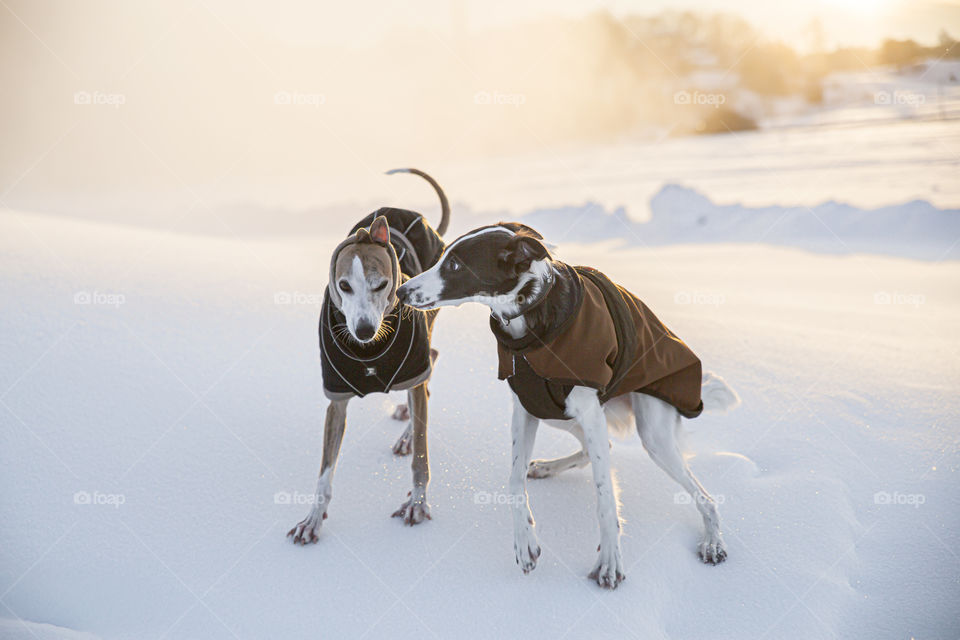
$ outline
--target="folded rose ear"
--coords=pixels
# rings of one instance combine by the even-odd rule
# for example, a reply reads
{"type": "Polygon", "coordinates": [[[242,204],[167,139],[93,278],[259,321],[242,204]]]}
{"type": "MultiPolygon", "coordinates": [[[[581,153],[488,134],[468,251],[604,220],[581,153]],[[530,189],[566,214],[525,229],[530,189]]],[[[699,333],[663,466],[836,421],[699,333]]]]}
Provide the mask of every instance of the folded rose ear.
{"type": "Polygon", "coordinates": [[[385,244],[388,244],[390,239],[390,229],[387,220],[384,216],[377,216],[370,227],[370,236],[374,242],[385,244]]]}
{"type": "Polygon", "coordinates": [[[508,243],[499,256],[502,261],[513,267],[516,273],[520,273],[529,269],[531,262],[549,258],[549,252],[542,242],[533,237],[524,235],[515,235],[508,243]]]}
{"type": "Polygon", "coordinates": [[[370,241],[370,235],[367,229],[361,228],[356,231],[355,235],[356,241],[361,243],[370,241]]]}

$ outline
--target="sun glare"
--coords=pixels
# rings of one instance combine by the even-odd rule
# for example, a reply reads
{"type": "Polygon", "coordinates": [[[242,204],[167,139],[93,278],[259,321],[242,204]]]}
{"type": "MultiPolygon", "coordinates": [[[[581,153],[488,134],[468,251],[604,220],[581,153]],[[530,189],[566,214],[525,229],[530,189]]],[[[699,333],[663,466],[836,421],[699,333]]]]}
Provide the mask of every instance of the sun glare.
{"type": "Polygon", "coordinates": [[[823,0],[822,5],[828,9],[832,8],[847,11],[867,14],[885,11],[897,0],[823,0]]]}

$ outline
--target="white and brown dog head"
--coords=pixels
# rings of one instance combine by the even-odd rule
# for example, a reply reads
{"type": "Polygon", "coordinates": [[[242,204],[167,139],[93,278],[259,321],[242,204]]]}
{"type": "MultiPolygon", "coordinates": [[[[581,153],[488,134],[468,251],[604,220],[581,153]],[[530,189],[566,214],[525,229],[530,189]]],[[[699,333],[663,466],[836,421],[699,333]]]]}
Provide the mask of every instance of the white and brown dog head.
{"type": "Polygon", "coordinates": [[[397,303],[397,289],[400,278],[400,270],[396,253],[390,243],[390,230],[386,217],[380,216],[374,220],[369,229],[360,229],[337,247],[332,256],[328,291],[331,302],[342,312],[346,319],[346,328],[352,338],[361,343],[369,343],[381,337],[384,317],[393,310],[397,303]]]}

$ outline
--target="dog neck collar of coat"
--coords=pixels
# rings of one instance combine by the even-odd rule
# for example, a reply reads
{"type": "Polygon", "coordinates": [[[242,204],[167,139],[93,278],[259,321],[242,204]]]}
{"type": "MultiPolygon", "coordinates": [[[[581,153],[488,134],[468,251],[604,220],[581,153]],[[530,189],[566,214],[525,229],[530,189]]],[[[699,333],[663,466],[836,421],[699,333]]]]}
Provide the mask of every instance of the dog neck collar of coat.
{"type": "Polygon", "coordinates": [[[556,273],[551,265],[549,270],[537,295],[534,299],[526,300],[519,304],[517,310],[512,313],[500,313],[492,312],[490,315],[505,327],[513,320],[529,312],[543,303],[553,288],[556,281],[556,273]]]}
{"type": "Polygon", "coordinates": [[[551,314],[552,319],[547,326],[534,327],[528,324],[526,333],[518,338],[513,337],[505,331],[505,324],[500,321],[498,317],[491,314],[489,322],[491,329],[499,343],[508,350],[519,353],[538,348],[551,342],[565,331],[578,315],[584,298],[584,286],[580,276],[574,268],[564,263],[554,261],[553,266],[555,274],[550,286],[526,311],[533,309],[544,303],[559,279],[563,279],[567,288],[562,294],[566,302],[561,313],[551,314]]]}

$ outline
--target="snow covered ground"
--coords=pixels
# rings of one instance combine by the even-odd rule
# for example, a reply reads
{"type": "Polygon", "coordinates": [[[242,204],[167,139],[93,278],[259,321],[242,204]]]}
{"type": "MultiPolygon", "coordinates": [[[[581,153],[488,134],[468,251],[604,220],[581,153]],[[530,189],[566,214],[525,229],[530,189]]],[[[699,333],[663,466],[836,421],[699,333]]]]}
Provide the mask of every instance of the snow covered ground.
{"type": "MultiPolygon", "coordinates": [[[[541,185],[507,185],[519,204],[507,209],[444,184],[455,203],[455,229],[523,214],[558,243],[561,260],[598,266],[643,298],[744,400],[737,412],[687,421],[691,468],[721,503],[730,560],[718,567],[704,566],[694,553],[700,518],[678,489],[647,457],[636,437],[614,443],[612,458],[621,491],[627,581],[614,593],[587,581],[598,540],[592,483],[587,469],[529,483],[544,556],[527,577],[514,565],[510,514],[503,500],[509,468],[509,389],[496,379],[494,342],[479,306],[443,310],[434,337],[441,355],[431,387],[432,521],[409,530],[389,516],[410,489],[409,461],[389,452],[403,426],[388,417],[396,397],[372,397],[352,404],[330,510],[319,545],[295,548],[284,535],[307,511],[319,463],[323,409],[315,324],[330,251],[364,208],[344,206],[326,214],[326,232],[213,234],[205,220],[173,218],[168,228],[14,211],[0,213],[0,355],[0,636],[7,638],[230,638],[301,637],[956,638],[960,633],[960,435],[960,288],[956,164],[957,129],[946,123],[904,123],[870,140],[839,131],[803,145],[801,133],[765,133],[664,143],[673,164],[638,182],[629,170],[657,164],[634,150],[638,164],[609,175],[629,213],[616,214],[609,198],[583,206],[560,185],[571,164],[557,160],[556,194],[541,185]],[[675,185],[683,157],[691,158],[691,179],[675,185]],[[879,139],[889,155],[878,165],[869,153],[879,139]],[[830,170],[818,161],[817,146],[829,155],[830,170]]],[[[568,435],[541,428],[536,457],[568,454],[576,444],[568,435]]],[[[596,151],[581,156],[585,184],[629,153],[614,148],[600,165],[596,151]]]]}

